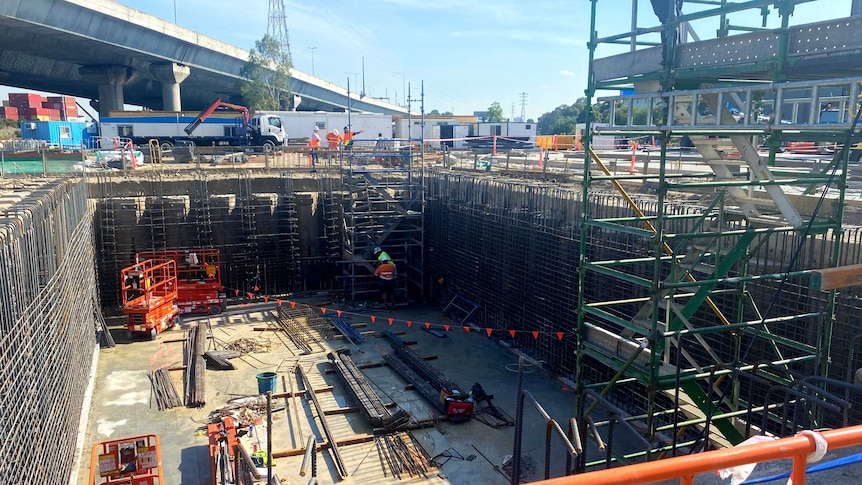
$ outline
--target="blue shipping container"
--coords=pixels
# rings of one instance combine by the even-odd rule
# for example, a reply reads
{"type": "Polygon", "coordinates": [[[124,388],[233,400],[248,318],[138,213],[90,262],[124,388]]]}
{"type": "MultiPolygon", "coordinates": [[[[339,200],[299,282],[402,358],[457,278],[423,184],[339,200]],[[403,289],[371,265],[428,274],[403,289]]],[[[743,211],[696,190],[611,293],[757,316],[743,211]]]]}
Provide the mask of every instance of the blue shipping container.
{"type": "Polygon", "coordinates": [[[21,139],[32,139],[43,140],[50,146],[60,147],[66,149],[78,149],[85,145],[90,137],[97,136],[97,127],[92,123],[63,121],[20,121],[21,139]]]}

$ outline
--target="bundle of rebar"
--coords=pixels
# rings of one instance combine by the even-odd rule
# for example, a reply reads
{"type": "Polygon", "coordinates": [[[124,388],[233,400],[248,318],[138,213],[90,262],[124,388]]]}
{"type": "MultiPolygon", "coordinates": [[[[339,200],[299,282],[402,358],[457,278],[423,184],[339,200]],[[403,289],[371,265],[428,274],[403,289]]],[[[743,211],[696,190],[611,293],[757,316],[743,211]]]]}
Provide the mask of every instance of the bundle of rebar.
{"type": "Polygon", "coordinates": [[[440,389],[436,389],[432,386],[415,372],[403,361],[394,354],[385,354],[384,359],[391,368],[414,387],[426,400],[442,413],[445,413],[445,408],[440,399],[440,389]]]}
{"type": "Polygon", "coordinates": [[[388,339],[397,356],[417,374],[439,392],[441,390],[445,388],[451,391],[460,390],[459,386],[451,381],[443,374],[418,355],[411,349],[399,338],[388,331],[383,332],[384,337],[388,339]]]}
{"type": "Polygon", "coordinates": [[[400,432],[398,433],[381,435],[376,442],[377,449],[384,467],[383,471],[385,476],[387,467],[392,476],[400,480],[402,474],[406,472],[411,477],[421,476],[426,478],[431,459],[422,447],[409,432],[400,432]]]}
{"type": "Polygon", "coordinates": [[[334,352],[330,352],[327,357],[332,363],[337,373],[344,382],[355,399],[362,409],[362,413],[374,428],[385,428],[390,429],[405,424],[409,421],[409,414],[401,409],[393,416],[374,391],[368,381],[344,349],[334,352]]]}
{"type": "Polygon", "coordinates": [[[336,329],[347,339],[353,344],[361,342],[365,339],[346,319],[338,318],[334,318],[326,317],[336,329]]]}
{"type": "Polygon", "coordinates": [[[159,411],[163,411],[169,409],[180,406],[183,404],[171,379],[168,368],[160,368],[148,374],[151,384],[153,394],[159,411]]]}
{"type": "Polygon", "coordinates": [[[206,401],[205,371],[206,367],[204,356],[207,336],[205,324],[198,323],[190,329],[186,340],[184,356],[185,372],[184,378],[185,392],[185,405],[189,407],[200,407],[204,405],[206,401]]]}

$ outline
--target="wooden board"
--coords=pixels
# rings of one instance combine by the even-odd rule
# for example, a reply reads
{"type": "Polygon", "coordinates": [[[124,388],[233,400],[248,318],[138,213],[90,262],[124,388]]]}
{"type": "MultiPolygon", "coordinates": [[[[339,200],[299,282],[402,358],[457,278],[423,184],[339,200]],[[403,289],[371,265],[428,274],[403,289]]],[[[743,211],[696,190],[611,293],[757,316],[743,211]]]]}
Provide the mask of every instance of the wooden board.
{"type": "Polygon", "coordinates": [[[862,264],[843,266],[818,270],[815,270],[812,274],[810,282],[811,289],[824,291],[853,286],[862,286],[862,264]]]}

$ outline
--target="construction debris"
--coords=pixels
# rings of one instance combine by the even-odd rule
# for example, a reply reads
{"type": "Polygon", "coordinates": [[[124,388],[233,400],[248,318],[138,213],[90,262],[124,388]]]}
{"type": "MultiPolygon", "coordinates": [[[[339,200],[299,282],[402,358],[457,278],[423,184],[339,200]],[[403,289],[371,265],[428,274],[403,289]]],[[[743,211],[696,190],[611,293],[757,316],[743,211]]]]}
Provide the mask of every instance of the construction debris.
{"type": "Polygon", "coordinates": [[[230,342],[225,345],[225,349],[238,352],[243,355],[245,354],[259,352],[270,352],[274,346],[270,339],[262,338],[250,339],[252,338],[240,338],[230,342]]]}

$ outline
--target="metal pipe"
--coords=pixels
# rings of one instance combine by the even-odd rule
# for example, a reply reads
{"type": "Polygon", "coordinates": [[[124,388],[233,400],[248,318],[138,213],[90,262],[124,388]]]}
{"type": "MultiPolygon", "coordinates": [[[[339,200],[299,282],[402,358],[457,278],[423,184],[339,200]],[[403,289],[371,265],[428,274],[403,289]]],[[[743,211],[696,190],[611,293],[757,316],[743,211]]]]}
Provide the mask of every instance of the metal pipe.
{"type": "Polygon", "coordinates": [[[267,485],[273,485],[272,476],[272,391],[268,390],[266,395],[267,407],[267,413],[266,417],[267,421],[267,485]]]}

